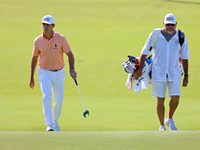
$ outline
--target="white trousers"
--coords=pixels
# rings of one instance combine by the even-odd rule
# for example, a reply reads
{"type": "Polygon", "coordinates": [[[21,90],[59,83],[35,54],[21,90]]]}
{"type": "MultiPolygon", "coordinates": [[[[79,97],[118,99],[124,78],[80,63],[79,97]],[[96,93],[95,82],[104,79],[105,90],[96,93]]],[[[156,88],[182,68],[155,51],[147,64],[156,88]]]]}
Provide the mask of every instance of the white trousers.
{"type": "Polygon", "coordinates": [[[40,68],[39,68],[38,72],[38,76],[41,90],[43,95],[42,102],[43,111],[46,125],[51,125],[54,123],[52,122],[57,122],[61,114],[62,107],[64,95],[64,90],[65,78],[66,74],[64,70],[65,69],[62,69],[56,72],[50,71],[40,68]],[[53,93],[54,105],[53,103],[53,108],[52,110],[51,102],[52,98],[51,95],[51,91],[53,93]]]}

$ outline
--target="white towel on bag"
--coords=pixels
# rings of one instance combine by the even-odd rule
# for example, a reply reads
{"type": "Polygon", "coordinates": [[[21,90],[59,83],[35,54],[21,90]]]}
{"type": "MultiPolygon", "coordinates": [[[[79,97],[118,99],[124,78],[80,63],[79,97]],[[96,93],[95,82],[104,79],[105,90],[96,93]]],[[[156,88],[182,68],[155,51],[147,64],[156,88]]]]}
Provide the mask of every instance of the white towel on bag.
{"type": "Polygon", "coordinates": [[[148,76],[149,68],[148,64],[145,60],[145,64],[142,71],[142,76],[138,78],[140,79],[136,80],[135,80],[133,76],[131,75],[133,74],[128,74],[128,76],[125,86],[129,88],[130,90],[134,90],[135,92],[140,93],[141,90],[144,89],[148,89],[149,87],[149,78],[148,76]],[[135,81],[137,81],[136,83],[135,85],[135,81]]]}

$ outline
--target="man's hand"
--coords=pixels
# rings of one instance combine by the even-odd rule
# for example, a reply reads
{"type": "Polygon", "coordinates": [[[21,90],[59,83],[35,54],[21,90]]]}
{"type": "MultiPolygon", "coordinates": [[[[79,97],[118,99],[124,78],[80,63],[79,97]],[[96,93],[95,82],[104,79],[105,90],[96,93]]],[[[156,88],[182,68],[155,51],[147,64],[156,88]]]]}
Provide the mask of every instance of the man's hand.
{"type": "Polygon", "coordinates": [[[68,59],[70,71],[69,71],[72,78],[75,79],[77,76],[77,74],[75,70],[74,69],[74,63],[75,59],[74,61],[74,56],[72,52],[71,51],[65,54],[68,56],[68,59]]]}
{"type": "Polygon", "coordinates": [[[138,78],[142,76],[142,72],[143,68],[146,58],[147,55],[145,55],[141,54],[139,63],[139,67],[137,71],[134,73],[134,78],[138,79],[138,78]]]}
{"type": "Polygon", "coordinates": [[[73,79],[75,79],[77,76],[77,74],[75,70],[73,68],[71,71],[70,69],[70,74],[73,79]]]}
{"type": "Polygon", "coordinates": [[[31,70],[29,84],[30,88],[32,88],[33,89],[35,85],[34,75],[36,66],[37,65],[38,57],[39,56],[33,56],[31,60],[31,70]]]}
{"type": "Polygon", "coordinates": [[[182,63],[185,75],[184,73],[183,83],[182,86],[185,87],[187,87],[188,81],[189,83],[188,78],[189,78],[188,71],[188,59],[182,59],[182,63]]]}
{"type": "Polygon", "coordinates": [[[183,87],[187,87],[187,85],[189,81],[188,82],[188,77],[184,77],[183,80],[183,84],[182,85],[183,87]]]}
{"type": "Polygon", "coordinates": [[[138,79],[138,78],[142,76],[142,67],[137,68],[139,69],[134,73],[134,78],[138,79]]]}
{"type": "Polygon", "coordinates": [[[32,88],[33,89],[35,85],[35,81],[33,77],[31,77],[29,83],[30,88],[32,88]]]}

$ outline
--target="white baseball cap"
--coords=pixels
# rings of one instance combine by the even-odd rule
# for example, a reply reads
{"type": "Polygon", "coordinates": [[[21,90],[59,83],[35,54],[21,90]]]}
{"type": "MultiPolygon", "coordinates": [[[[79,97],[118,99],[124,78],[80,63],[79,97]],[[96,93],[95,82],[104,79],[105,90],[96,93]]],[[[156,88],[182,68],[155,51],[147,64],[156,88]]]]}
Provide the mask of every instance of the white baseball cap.
{"type": "Polygon", "coordinates": [[[164,24],[176,24],[176,19],[174,15],[175,14],[169,13],[166,15],[165,14],[164,20],[164,24]]]}
{"type": "Polygon", "coordinates": [[[56,24],[54,23],[54,19],[51,15],[47,15],[42,18],[42,22],[40,23],[52,24],[56,24]]]}

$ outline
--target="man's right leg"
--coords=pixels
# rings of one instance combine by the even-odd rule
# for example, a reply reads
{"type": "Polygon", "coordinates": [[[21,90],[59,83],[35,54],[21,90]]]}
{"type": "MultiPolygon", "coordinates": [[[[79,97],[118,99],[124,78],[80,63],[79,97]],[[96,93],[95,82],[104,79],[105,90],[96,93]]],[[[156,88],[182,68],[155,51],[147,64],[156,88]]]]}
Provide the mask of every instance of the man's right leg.
{"type": "Polygon", "coordinates": [[[52,116],[51,99],[52,99],[51,94],[52,83],[50,79],[44,72],[39,70],[39,74],[38,74],[40,85],[40,86],[42,93],[43,97],[42,100],[43,114],[44,112],[45,123],[50,129],[52,128],[53,130],[53,121],[52,116]]]}
{"type": "Polygon", "coordinates": [[[157,103],[156,110],[157,108],[157,113],[160,123],[161,126],[164,126],[164,122],[165,108],[164,104],[165,98],[163,98],[157,97],[157,103]]]}
{"type": "Polygon", "coordinates": [[[157,98],[157,106],[156,104],[157,115],[160,123],[160,127],[159,130],[166,130],[164,123],[165,108],[164,104],[165,98],[166,89],[167,83],[166,82],[162,82],[154,81],[152,79],[152,96],[157,98]]]}
{"type": "Polygon", "coordinates": [[[166,119],[165,120],[166,125],[169,126],[170,130],[177,130],[177,127],[175,125],[175,121],[174,123],[173,116],[174,114],[176,109],[177,109],[179,103],[180,93],[180,80],[176,80],[178,81],[170,82],[168,83],[169,95],[171,98],[169,105],[169,113],[166,119]]]}

